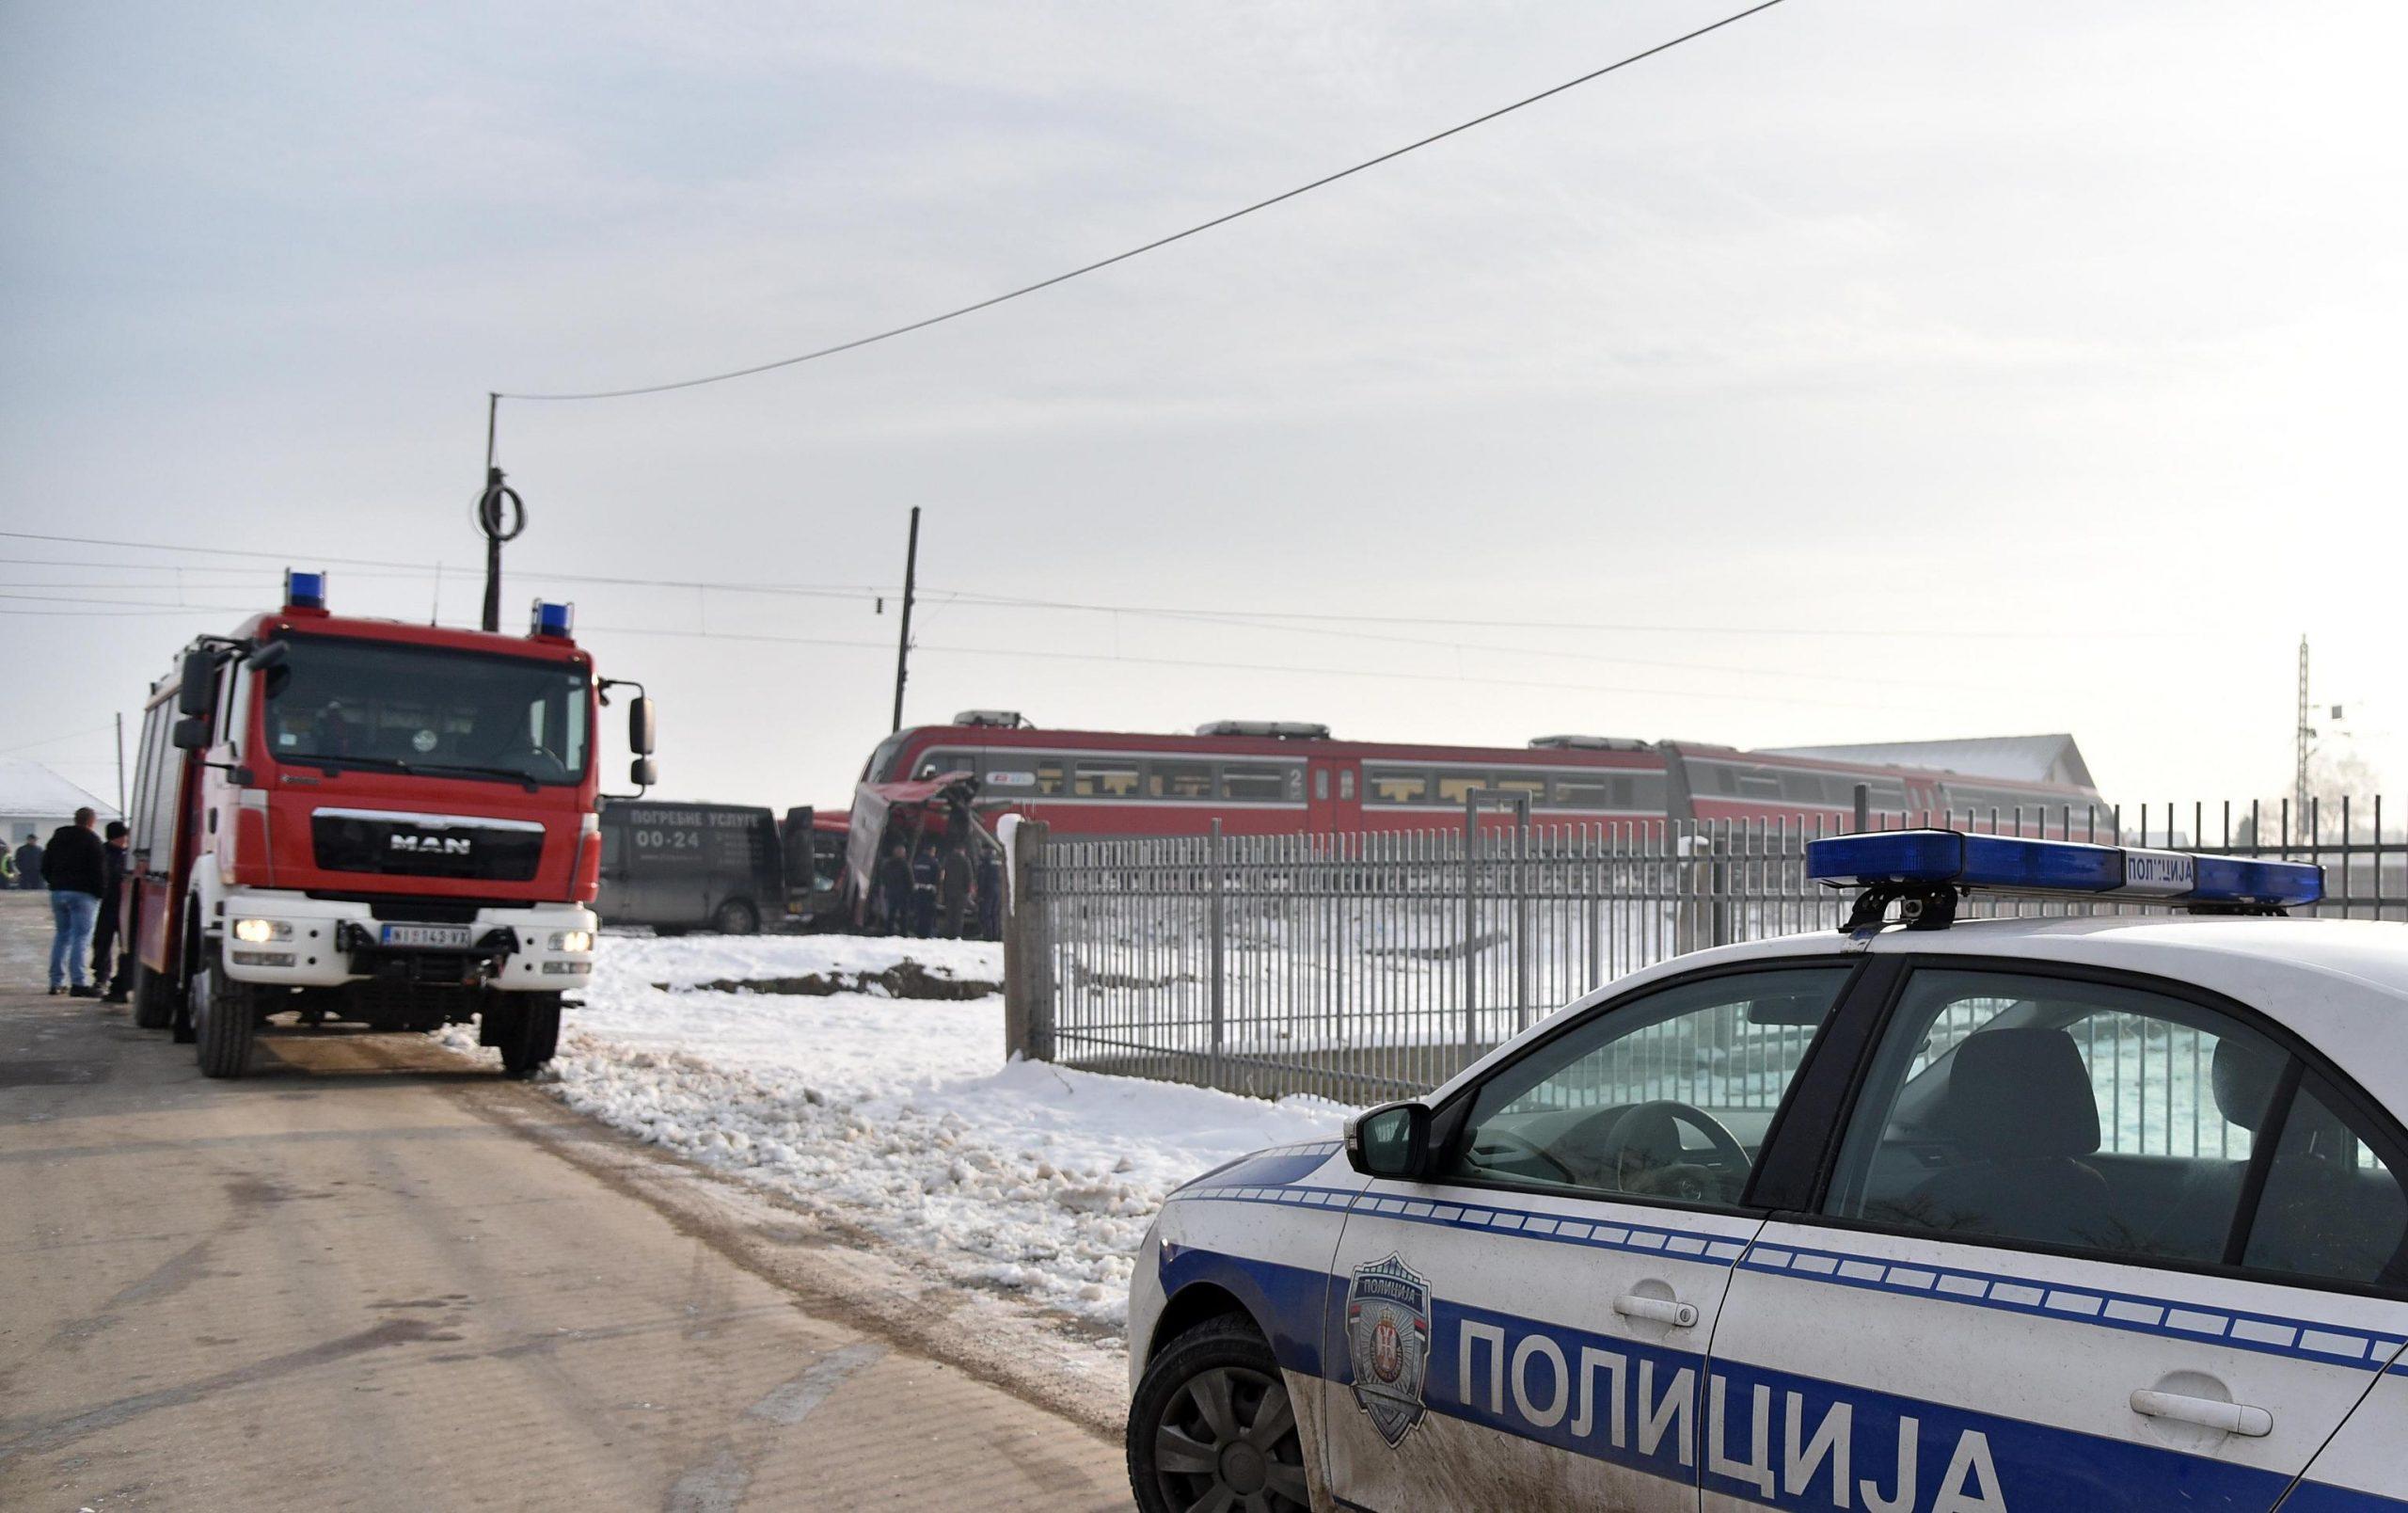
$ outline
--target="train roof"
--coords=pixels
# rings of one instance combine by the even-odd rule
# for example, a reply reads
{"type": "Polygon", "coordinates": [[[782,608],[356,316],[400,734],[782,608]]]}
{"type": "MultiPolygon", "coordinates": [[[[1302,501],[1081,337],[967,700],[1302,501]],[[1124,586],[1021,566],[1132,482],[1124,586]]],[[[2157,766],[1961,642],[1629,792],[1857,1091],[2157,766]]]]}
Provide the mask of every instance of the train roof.
{"type": "Polygon", "coordinates": [[[1780,748],[1759,754],[1798,756],[1849,762],[1900,766],[2004,781],[2096,788],[2094,780],[2074,739],[2068,732],[2023,736],[1780,748]]]}

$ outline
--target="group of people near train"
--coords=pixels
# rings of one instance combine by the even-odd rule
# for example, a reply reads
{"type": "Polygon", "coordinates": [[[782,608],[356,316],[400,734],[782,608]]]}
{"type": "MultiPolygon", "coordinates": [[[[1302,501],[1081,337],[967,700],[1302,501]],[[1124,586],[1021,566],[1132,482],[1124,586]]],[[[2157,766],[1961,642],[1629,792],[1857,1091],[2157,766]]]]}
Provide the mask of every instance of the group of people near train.
{"type": "Polygon", "coordinates": [[[871,881],[871,923],[886,934],[955,939],[970,937],[992,939],[1001,937],[1002,872],[994,846],[973,841],[970,823],[939,822],[915,831],[898,823],[890,827],[886,845],[871,881]]]}

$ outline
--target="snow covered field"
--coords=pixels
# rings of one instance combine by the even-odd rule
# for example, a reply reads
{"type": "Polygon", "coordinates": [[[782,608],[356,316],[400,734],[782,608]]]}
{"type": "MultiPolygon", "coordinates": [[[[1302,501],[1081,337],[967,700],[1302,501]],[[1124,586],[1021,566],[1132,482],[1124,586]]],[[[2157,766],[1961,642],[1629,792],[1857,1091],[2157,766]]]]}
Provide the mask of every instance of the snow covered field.
{"type": "MultiPolygon", "coordinates": [[[[568,1013],[548,1088],[574,1108],[889,1239],[950,1278],[1080,1317],[1117,1349],[1133,1252],[1167,1191],[1206,1169],[1263,1145],[1337,1135],[1344,1108],[1311,1099],[1272,1104],[1214,1091],[1003,1060],[1003,1002],[998,994],[960,1001],[887,996],[879,984],[822,997],[700,985],[881,971],[911,959],[939,977],[1000,981],[1001,948],[994,944],[829,936],[661,938],[607,935],[585,1006],[568,1013]]],[[[452,1032],[454,1045],[473,1050],[472,1029],[452,1032]]]]}

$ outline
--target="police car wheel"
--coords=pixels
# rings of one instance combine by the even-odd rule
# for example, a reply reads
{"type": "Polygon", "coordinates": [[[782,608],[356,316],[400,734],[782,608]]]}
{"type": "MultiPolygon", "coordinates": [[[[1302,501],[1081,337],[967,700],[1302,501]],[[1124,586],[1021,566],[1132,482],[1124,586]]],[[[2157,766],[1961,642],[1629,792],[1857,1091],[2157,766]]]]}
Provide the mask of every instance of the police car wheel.
{"type": "Polygon", "coordinates": [[[1261,1335],[1241,1317],[1224,1317],[1200,1326],[1165,1346],[1150,1363],[1133,1400],[1127,1438],[1127,1457],[1133,1490],[1144,1513],[1217,1513],[1224,1509],[1259,1513],[1305,1513],[1309,1504],[1296,1414],[1273,1353],[1261,1335]]]}

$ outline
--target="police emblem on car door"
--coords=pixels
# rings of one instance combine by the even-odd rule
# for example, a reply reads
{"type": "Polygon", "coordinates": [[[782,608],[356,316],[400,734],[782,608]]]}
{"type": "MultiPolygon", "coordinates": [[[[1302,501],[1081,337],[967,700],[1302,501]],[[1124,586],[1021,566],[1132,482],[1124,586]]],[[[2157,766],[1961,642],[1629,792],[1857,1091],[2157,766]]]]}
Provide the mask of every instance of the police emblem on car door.
{"type": "Polygon", "coordinates": [[[1393,1253],[1355,1269],[1346,1301],[1346,1324],[1356,1402],[1390,1447],[1399,1444],[1423,1417],[1430,1335],[1430,1283],[1393,1253]]]}

